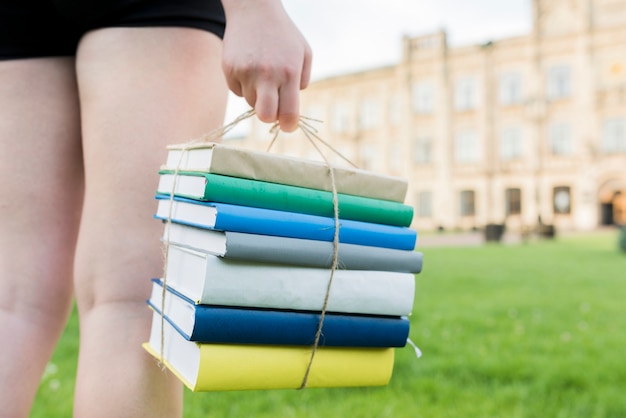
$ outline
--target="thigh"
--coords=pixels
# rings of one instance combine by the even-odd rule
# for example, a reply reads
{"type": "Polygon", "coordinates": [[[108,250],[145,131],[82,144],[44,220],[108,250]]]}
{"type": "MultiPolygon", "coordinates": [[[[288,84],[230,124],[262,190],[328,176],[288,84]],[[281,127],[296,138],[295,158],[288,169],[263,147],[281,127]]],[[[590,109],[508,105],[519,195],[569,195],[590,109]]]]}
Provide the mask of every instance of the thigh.
{"type": "Polygon", "coordinates": [[[42,58],[25,60],[0,61],[0,192],[0,282],[3,290],[0,294],[0,307],[22,302],[42,305],[48,302],[53,306],[58,300],[54,295],[63,293],[63,299],[67,301],[67,288],[71,289],[71,274],[75,243],[82,201],[83,179],[77,92],[72,58],[42,58]]]}
{"type": "Polygon", "coordinates": [[[224,33],[225,17],[220,0],[96,0],[87,2],[74,0],[1,0],[0,5],[0,60],[19,59],[36,57],[73,56],[80,39],[88,30],[111,27],[184,27],[201,29],[222,37],[224,33]]]}
{"type": "Polygon", "coordinates": [[[158,180],[158,168],[165,160],[167,144],[185,142],[217,127],[223,123],[227,90],[221,68],[221,42],[218,37],[205,31],[186,28],[109,28],[89,33],[80,43],[77,55],[77,71],[81,105],[86,186],[85,199],[78,251],[76,286],[79,308],[90,309],[94,303],[144,300],[149,291],[149,278],[162,275],[163,264],[160,238],[163,226],[152,218],[156,206],[154,195],[158,180]]]}

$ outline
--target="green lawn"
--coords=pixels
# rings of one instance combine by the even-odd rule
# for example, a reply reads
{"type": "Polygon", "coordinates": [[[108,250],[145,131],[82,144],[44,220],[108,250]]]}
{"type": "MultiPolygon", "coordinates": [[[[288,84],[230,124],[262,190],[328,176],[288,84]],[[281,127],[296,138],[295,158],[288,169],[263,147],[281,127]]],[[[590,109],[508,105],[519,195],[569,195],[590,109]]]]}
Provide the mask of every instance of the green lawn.
{"type": "MultiPolygon", "coordinates": [[[[487,245],[482,247],[425,249],[425,269],[417,278],[415,306],[412,318],[411,339],[423,350],[424,356],[418,360],[410,347],[396,350],[395,372],[389,386],[381,388],[286,390],[282,391],[185,394],[186,417],[303,417],[307,418],[356,417],[436,417],[547,417],[622,418],[626,416],[626,362],[624,356],[626,344],[626,255],[618,252],[616,230],[519,245],[487,245]]],[[[74,315],[41,384],[32,417],[70,417],[77,344],[77,321],[74,315]]]]}

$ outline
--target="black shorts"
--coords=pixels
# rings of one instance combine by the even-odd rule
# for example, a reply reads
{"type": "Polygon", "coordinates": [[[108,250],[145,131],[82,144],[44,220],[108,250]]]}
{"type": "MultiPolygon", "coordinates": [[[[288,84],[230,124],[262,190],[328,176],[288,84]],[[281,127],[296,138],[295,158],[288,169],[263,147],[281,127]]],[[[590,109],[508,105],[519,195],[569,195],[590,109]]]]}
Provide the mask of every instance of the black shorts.
{"type": "Polygon", "coordinates": [[[78,43],[83,35],[90,30],[108,27],[187,27],[205,30],[223,38],[225,26],[225,15],[220,0],[0,0],[0,60],[55,56],[70,56],[75,54],[78,43]]]}

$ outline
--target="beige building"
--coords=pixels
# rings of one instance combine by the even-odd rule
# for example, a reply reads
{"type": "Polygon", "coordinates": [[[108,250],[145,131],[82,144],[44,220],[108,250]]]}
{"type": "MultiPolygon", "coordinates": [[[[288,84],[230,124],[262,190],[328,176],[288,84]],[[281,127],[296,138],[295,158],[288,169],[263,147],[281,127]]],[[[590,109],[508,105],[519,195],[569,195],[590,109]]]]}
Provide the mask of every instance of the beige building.
{"type": "MultiPolygon", "coordinates": [[[[445,32],[402,39],[403,60],[392,66],[338,76],[314,82],[302,95],[302,114],[324,122],[316,124],[320,136],[361,168],[407,177],[409,181],[408,203],[415,207],[414,227],[422,230],[440,227],[448,229],[481,227],[490,223],[505,223],[510,230],[535,225],[539,219],[560,229],[590,229],[603,224],[626,223],[626,0],[534,0],[533,5],[533,31],[527,35],[464,47],[448,47],[445,32]]],[[[279,138],[275,148],[280,152],[318,159],[317,152],[299,132],[279,138]]],[[[269,143],[268,126],[255,124],[240,145],[261,150],[269,143]]]]}

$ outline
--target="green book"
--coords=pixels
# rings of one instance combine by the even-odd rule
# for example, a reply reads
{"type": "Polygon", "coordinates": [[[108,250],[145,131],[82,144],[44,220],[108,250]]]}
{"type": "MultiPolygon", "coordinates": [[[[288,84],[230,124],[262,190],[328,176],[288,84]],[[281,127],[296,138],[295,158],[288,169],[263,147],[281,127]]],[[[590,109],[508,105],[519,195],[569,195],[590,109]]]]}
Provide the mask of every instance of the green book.
{"type": "MultiPolygon", "coordinates": [[[[247,206],[328,217],[334,217],[333,193],[331,192],[267,182],[213,174],[185,171],[178,174],[174,191],[174,170],[161,170],[159,184],[157,190],[157,194],[169,194],[173,191],[175,195],[198,200],[225,203],[243,206],[247,206]]],[[[397,202],[344,194],[338,194],[339,219],[343,219],[406,227],[410,226],[413,215],[413,207],[397,202]]]]}

